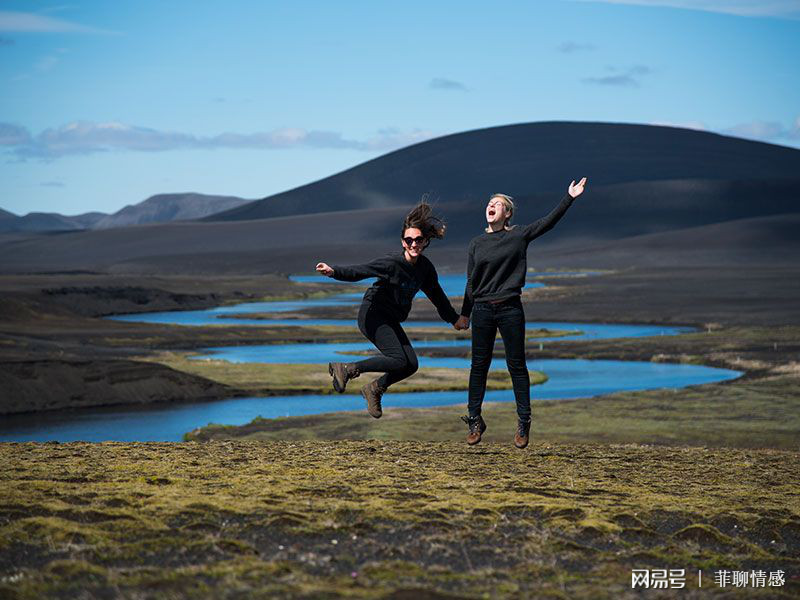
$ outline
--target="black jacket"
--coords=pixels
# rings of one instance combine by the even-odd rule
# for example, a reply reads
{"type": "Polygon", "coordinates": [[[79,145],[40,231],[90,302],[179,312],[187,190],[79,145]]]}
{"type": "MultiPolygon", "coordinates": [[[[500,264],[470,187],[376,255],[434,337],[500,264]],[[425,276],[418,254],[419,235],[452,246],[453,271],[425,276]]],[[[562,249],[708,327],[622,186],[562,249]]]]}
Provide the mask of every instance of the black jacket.
{"type": "Polygon", "coordinates": [[[378,277],[377,281],[367,290],[363,298],[363,303],[371,303],[399,322],[406,320],[411,309],[413,300],[420,288],[432,302],[443,320],[451,324],[455,323],[459,316],[444,293],[438,281],[438,276],[434,266],[425,256],[419,256],[414,265],[405,259],[404,251],[389,254],[362,265],[332,266],[334,279],[351,282],[373,277],[378,277]]]}
{"type": "Polygon", "coordinates": [[[567,193],[560,202],[549,214],[530,224],[490,233],[485,233],[472,239],[468,251],[467,280],[461,314],[469,317],[475,301],[497,301],[521,295],[527,271],[527,248],[531,241],[552,229],[572,205],[574,198],[567,193]]]}

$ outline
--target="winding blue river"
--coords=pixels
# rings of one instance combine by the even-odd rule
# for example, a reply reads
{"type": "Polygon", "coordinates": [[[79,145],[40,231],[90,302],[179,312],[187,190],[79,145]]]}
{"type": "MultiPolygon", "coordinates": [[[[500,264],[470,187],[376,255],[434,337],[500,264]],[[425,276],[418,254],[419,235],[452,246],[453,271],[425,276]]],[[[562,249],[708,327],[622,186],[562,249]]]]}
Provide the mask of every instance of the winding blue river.
{"type": "MultiPolygon", "coordinates": [[[[223,325],[223,326],[246,325],[266,326],[273,325],[328,325],[353,326],[353,319],[256,319],[235,316],[257,313],[276,313],[300,311],[311,308],[343,306],[352,306],[358,303],[363,295],[363,290],[372,283],[373,279],[361,281],[355,284],[340,282],[324,276],[312,275],[310,276],[291,276],[290,279],[299,283],[315,283],[338,284],[349,288],[360,287],[362,291],[342,293],[323,298],[314,298],[285,301],[253,302],[193,311],[176,311],[156,312],[114,316],[109,318],[120,321],[171,324],[190,326],[223,325]]],[[[451,298],[463,296],[466,280],[464,275],[439,275],[439,281],[445,294],[451,298]]],[[[413,326],[426,327],[447,325],[440,321],[414,321],[413,326]]],[[[524,289],[543,287],[544,283],[527,281],[524,289]]]]}
{"type": "MultiPolygon", "coordinates": [[[[78,409],[9,416],[0,420],[0,441],[179,441],[185,432],[210,423],[242,425],[258,416],[270,418],[364,409],[364,402],[359,394],[232,398],[210,402],[78,409]]],[[[606,360],[560,359],[528,360],[529,369],[543,371],[550,377],[546,383],[532,388],[532,400],[570,399],[622,391],[683,387],[732,379],[741,375],[737,371],[692,365],[606,360]]],[[[362,294],[349,292],[327,298],[284,302],[248,303],[199,311],[184,311],[115,316],[115,320],[186,325],[250,325],[267,326],[280,324],[307,325],[318,324],[355,326],[354,320],[318,319],[259,320],[242,317],[221,319],[220,315],[243,315],[254,312],[290,312],[316,306],[345,306],[357,303],[362,294]]],[[[349,360],[341,353],[374,349],[370,343],[266,345],[208,348],[193,357],[197,360],[225,360],[231,362],[277,363],[307,363],[321,369],[331,360],[349,360]]],[[[678,335],[692,330],[686,327],[548,322],[527,323],[528,329],[543,329],[575,332],[565,337],[536,338],[543,343],[558,340],[678,335]]],[[[466,391],[418,393],[390,393],[383,397],[385,409],[466,404],[466,391]]],[[[469,368],[469,359],[419,356],[420,367],[469,368]]],[[[444,290],[450,297],[463,294],[464,275],[440,276],[444,290]]],[[[469,340],[454,339],[443,341],[414,341],[417,348],[469,345],[469,340]]],[[[487,392],[486,401],[513,401],[512,390],[487,392]]],[[[443,326],[441,321],[408,321],[407,327],[443,326]]],[[[366,374],[350,384],[355,393],[372,375],[366,374]]],[[[318,276],[293,278],[297,281],[320,281],[318,276]]],[[[503,360],[495,359],[493,368],[504,368],[503,360]]],[[[532,281],[531,286],[543,285],[532,281]]]]}
{"type": "MultiPolygon", "coordinates": [[[[204,403],[151,405],[142,407],[110,407],[4,417],[0,425],[0,441],[74,441],[179,441],[186,431],[212,423],[239,425],[248,423],[258,416],[269,418],[317,414],[341,411],[364,410],[364,399],[359,395],[346,394],[236,398],[204,403]]],[[[737,377],[739,372],[698,366],[639,362],[572,359],[529,360],[529,368],[544,371],[549,377],[548,382],[531,388],[535,414],[535,401],[578,398],[626,390],[636,390],[710,383],[737,377]]],[[[383,400],[384,409],[466,404],[466,391],[421,393],[387,393],[383,400]]],[[[468,362],[464,359],[428,359],[420,357],[424,366],[462,366],[468,362]]],[[[509,390],[486,392],[486,401],[513,401],[513,393],[509,390]]],[[[349,384],[357,392],[367,374],[349,384]]],[[[496,361],[495,367],[503,368],[503,361],[496,361]]]]}

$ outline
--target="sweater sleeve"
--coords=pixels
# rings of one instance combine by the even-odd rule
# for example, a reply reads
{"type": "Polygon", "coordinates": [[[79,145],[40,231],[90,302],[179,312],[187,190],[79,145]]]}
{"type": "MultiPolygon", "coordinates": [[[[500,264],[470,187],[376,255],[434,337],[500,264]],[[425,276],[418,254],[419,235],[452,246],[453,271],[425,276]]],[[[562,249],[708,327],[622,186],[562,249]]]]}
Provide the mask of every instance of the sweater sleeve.
{"type": "Polygon", "coordinates": [[[392,269],[392,258],[387,256],[378,258],[366,264],[344,266],[336,265],[330,266],[333,270],[332,278],[342,281],[347,281],[351,282],[373,277],[385,277],[389,275],[392,269]]]}
{"type": "Polygon", "coordinates": [[[462,305],[461,311],[461,315],[468,317],[470,316],[473,304],[472,278],[472,274],[474,266],[474,248],[471,244],[468,253],[468,260],[466,278],[466,283],[462,305]]]}
{"type": "Polygon", "coordinates": [[[567,192],[559,203],[550,213],[531,224],[527,225],[523,228],[523,232],[526,242],[530,242],[553,228],[556,224],[564,215],[572,204],[575,199],[567,192]]]}
{"type": "Polygon", "coordinates": [[[431,269],[422,288],[422,290],[435,306],[440,317],[446,322],[453,324],[458,320],[458,315],[444,292],[440,286],[435,268],[431,264],[431,269]]]}

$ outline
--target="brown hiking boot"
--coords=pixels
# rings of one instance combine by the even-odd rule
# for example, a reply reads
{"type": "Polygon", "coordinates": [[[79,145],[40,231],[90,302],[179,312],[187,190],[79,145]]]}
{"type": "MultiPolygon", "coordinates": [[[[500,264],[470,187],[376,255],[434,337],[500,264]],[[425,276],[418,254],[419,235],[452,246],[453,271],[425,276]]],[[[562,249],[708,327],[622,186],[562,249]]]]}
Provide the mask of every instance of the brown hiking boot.
{"type": "Polygon", "coordinates": [[[376,419],[382,417],[381,397],[386,392],[387,388],[378,384],[378,379],[376,379],[364,386],[361,391],[362,396],[366,399],[368,413],[376,419]]]}
{"type": "Polygon", "coordinates": [[[514,441],[515,446],[521,449],[527,447],[529,440],[529,435],[531,424],[531,420],[524,421],[520,419],[518,422],[517,430],[515,434],[514,441]]]}
{"type": "Polygon", "coordinates": [[[482,434],[486,429],[486,425],[481,415],[478,415],[473,417],[467,416],[462,416],[461,419],[469,426],[469,431],[466,440],[469,445],[474,445],[480,442],[482,434]]]}
{"type": "Polygon", "coordinates": [[[354,364],[335,362],[331,362],[329,365],[329,372],[333,379],[333,387],[336,392],[340,393],[344,393],[346,388],[347,382],[351,379],[357,378],[360,374],[358,369],[354,364]]]}

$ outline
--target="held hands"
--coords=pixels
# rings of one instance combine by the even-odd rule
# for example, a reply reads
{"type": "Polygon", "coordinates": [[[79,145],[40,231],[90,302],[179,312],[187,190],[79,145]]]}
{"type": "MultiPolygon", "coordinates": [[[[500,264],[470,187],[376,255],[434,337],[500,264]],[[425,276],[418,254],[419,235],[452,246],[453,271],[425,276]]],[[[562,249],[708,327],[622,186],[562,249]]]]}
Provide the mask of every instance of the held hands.
{"type": "Polygon", "coordinates": [[[469,329],[470,321],[468,317],[462,315],[453,325],[454,329],[459,330],[465,330],[469,329]]]}
{"type": "Polygon", "coordinates": [[[329,265],[323,262],[321,262],[316,265],[316,271],[326,276],[330,277],[333,275],[334,271],[329,265]]]}
{"type": "Polygon", "coordinates": [[[568,192],[574,199],[583,193],[585,184],[588,178],[584,177],[576,184],[574,180],[571,183],[569,187],[568,192]]]}

